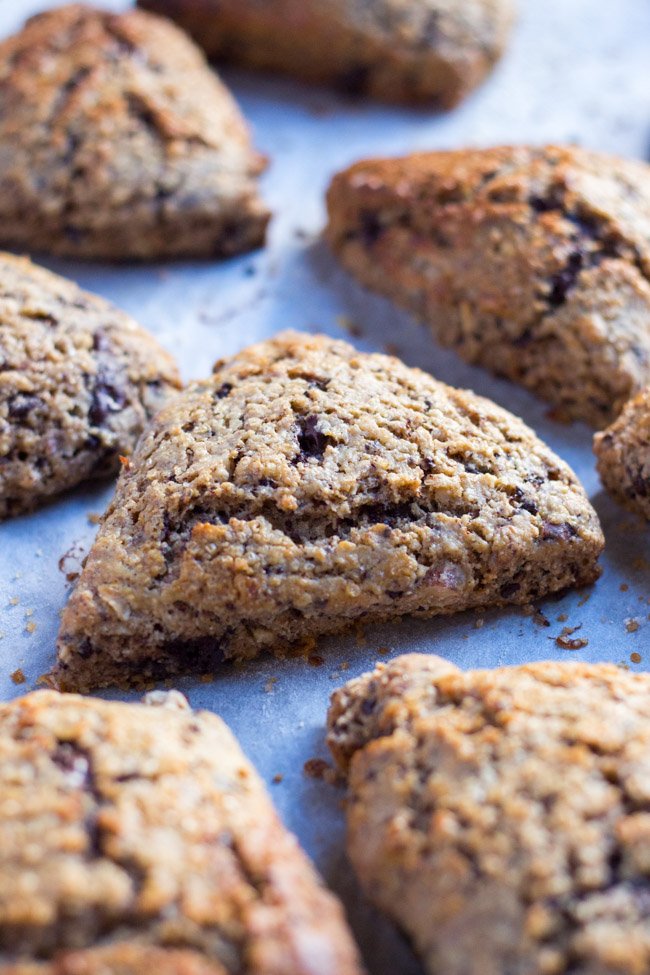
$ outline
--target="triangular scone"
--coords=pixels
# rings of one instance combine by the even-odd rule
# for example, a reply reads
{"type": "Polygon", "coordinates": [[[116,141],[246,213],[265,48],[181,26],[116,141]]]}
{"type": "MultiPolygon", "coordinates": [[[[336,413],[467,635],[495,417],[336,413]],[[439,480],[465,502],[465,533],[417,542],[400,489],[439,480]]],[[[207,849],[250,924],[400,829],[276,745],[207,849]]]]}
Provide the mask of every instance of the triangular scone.
{"type": "Polygon", "coordinates": [[[251,147],[248,129],[230,93],[209,68],[199,50],[170,22],[136,10],[117,15],[77,4],[34,16],[20,33],[0,43],[0,244],[13,249],[118,261],[236,254],[262,244],[269,214],[258,195],[256,179],[265,162],[251,147]]]}
{"type": "Polygon", "coordinates": [[[141,705],[39,691],[0,706],[0,971],[4,975],[362,975],[361,964],[339,902],[327,889],[295,839],[282,825],[261,779],[222,720],[213,713],[191,710],[179,692],[152,692],[141,705]]]}
{"type": "Polygon", "coordinates": [[[174,362],[151,335],[107,301],[80,289],[77,285],[22,258],[0,253],[0,519],[32,508],[47,498],[88,479],[117,472],[120,455],[129,455],[148,421],[181,385],[174,362]]]}
{"type": "Polygon", "coordinates": [[[193,385],[155,418],[119,479],[116,494],[62,618],[55,680],[62,689],[84,689],[108,683],[210,667],[222,657],[250,658],[263,650],[281,651],[301,639],[339,630],[356,621],[392,618],[404,613],[446,614],[472,607],[524,603],[565,587],[593,582],[600,575],[596,561],[604,543],[598,520],[573,472],[516,417],[470,392],[452,389],[391,357],[359,353],[347,343],[290,332],[216,364],[213,377],[193,385]]]}
{"type": "Polygon", "coordinates": [[[614,158],[570,147],[505,148],[429,153],[404,158],[362,161],[334,178],[327,197],[330,216],[327,238],[345,266],[366,285],[388,296],[429,323],[441,343],[456,348],[465,359],[481,364],[524,385],[559,408],[559,413],[603,427],[620,411],[627,399],[650,381],[650,167],[644,163],[614,158]]]}
{"type": "Polygon", "coordinates": [[[365,93],[393,102],[428,102],[448,109],[460,101],[483,80],[501,55],[513,18],[512,0],[323,0],[141,0],[138,5],[171,17],[194,37],[210,56],[258,69],[276,71],[312,82],[331,84],[353,94],[365,93]]]}
{"type": "Polygon", "coordinates": [[[523,666],[463,672],[438,656],[411,653],[354,680],[334,693],[328,719],[330,748],[342,769],[349,772],[349,794],[346,800],[349,854],[367,896],[403,928],[420,954],[426,971],[432,975],[644,975],[650,970],[650,674],[626,672],[612,664],[541,662],[523,666]]]}

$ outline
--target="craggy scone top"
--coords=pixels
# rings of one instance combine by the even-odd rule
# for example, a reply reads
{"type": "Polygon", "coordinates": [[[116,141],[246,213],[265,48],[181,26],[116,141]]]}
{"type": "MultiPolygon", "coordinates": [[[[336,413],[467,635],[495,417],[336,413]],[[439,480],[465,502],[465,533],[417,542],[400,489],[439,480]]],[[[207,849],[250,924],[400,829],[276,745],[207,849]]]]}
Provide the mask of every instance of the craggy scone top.
{"type": "Polygon", "coordinates": [[[261,69],[277,71],[310,81],[330,84],[352,94],[365,93],[394,102],[421,102],[451,108],[477,86],[500,57],[513,20],[512,0],[263,0],[140,0],[138,5],[173,18],[201,44],[210,56],[261,69]]]}
{"type": "Polygon", "coordinates": [[[640,975],[650,970],[650,674],[625,672],[615,666],[549,662],[494,670],[464,672],[439,657],[415,654],[396,658],[389,664],[352,681],[333,695],[328,722],[330,747],[339,765],[349,773],[348,850],[366,892],[412,936],[430,974],[464,975],[640,975]]]}
{"type": "Polygon", "coordinates": [[[263,650],[282,651],[292,643],[369,619],[391,618],[403,613],[449,613],[475,606],[522,603],[560,589],[595,581],[603,539],[597,517],[574,473],[516,417],[470,392],[453,389],[389,356],[361,353],[342,341],[288,332],[217,363],[211,378],[192,385],[157,415],[119,479],[117,491],[62,618],[55,680],[67,690],[185,670],[209,669],[223,657],[251,657],[263,650]]]}
{"type": "Polygon", "coordinates": [[[116,15],[77,4],[33,16],[21,32],[0,43],[0,244],[10,248],[59,254],[73,257],[127,260],[232,254],[261,244],[269,214],[258,197],[255,179],[265,163],[251,148],[249,131],[230,93],[207,65],[200,51],[171,23],[138,10],[116,15]]]}
{"type": "Polygon", "coordinates": [[[149,694],[150,706],[117,703],[42,691],[0,706],[0,972],[4,975],[286,975],[361,975],[357,955],[336,899],[326,891],[293,837],[284,829],[257,774],[222,721],[208,712],[192,712],[178,692],[149,694]]]}
{"type": "Polygon", "coordinates": [[[22,258],[0,253],[0,519],[32,508],[49,497],[88,479],[116,472],[120,455],[130,454],[141,431],[167,398],[181,386],[174,362],[152,336],[107,301],[80,289],[77,285],[22,258]]]}
{"type": "Polygon", "coordinates": [[[399,159],[364,160],[335,176],[328,193],[328,240],[346,267],[366,285],[386,295],[431,324],[436,337],[466,358],[520,383],[553,404],[566,417],[585,420],[599,428],[612,421],[629,397],[650,382],[650,166],[642,162],[617,158],[572,147],[505,146],[481,150],[460,150],[417,154],[399,159]]]}

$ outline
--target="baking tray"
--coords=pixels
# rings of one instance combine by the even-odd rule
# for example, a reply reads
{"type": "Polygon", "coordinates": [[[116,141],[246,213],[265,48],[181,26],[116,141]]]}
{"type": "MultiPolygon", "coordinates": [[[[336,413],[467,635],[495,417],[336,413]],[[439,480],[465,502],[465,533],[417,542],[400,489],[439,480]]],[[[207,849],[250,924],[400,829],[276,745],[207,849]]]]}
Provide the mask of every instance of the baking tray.
{"type": "MultiPolygon", "coordinates": [[[[229,262],[122,267],[46,261],[48,266],[113,301],[145,325],[177,357],[185,379],[206,376],[214,360],[287,327],[351,338],[362,350],[389,350],[451,384],[475,389],[521,416],[576,470],[600,516],[607,540],[602,579],[592,588],[541,602],[534,616],[516,609],[378,626],[319,641],[315,659],[261,659],[240,667],[225,667],[209,684],[193,678],[177,681],[194,706],[216,711],[227,721],[268,784],[283,819],[316,862],[330,886],[342,896],[371,975],[415,975],[421,971],[403,939],[364,903],[345,857],[341,790],[303,772],[307,760],[325,757],[324,722],[329,694],[345,680],[402,652],[423,651],[444,654],[462,667],[486,667],[548,658],[613,661],[631,669],[645,669],[650,662],[650,533],[604,495],[595,473],[590,430],[582,425],[561,426],[548,418],[547,408],[521,389],[460,362],[453,353],[438,348],[426,330],[389,303],[363,291],[340,270],[318,237],[324,221],[323,195],[332,173],[359,158],[421,149],[517,142],[569,141],[625,156],[645,158],[650,147],[650,5],[644,0],[520,0],[520,17],[507,55],[487,83],[457,111],[442,115],[347,100],[324,90],[233,71],[223,72],[255,129],[256,145],[272,158],[261,187],[275,214],[267,249],[229,262]],[[579,627],[572,639],[589,640],[583,648],[571,652],[555,642],[565,628],[579,627]]],[[[52,663],[59,617],[70,583],[95,535],[96,519],[112,495],[111,484],[76,491],[35,514],[0,524],[0,700],[30,691],[52,663]],[[26,678],[19,686],[10,676],[19,668],[26,678]]],[[[30,0],[0,0],[0,36],[17,29],[26,16],[49,4],[30,0]]],[[[103,4],[117,10],[127,5],[116,0],[103,4]]]]}

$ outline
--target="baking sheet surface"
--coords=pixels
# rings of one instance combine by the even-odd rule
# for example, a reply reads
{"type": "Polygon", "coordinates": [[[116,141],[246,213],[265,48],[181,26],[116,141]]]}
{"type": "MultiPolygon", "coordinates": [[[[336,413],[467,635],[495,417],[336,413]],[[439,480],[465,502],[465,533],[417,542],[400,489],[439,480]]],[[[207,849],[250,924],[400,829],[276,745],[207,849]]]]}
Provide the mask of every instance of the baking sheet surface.
{"type": "MultiPolygon", "coordinates": [[[[593,588],[539,604],[543,615],[526,615],[519,609],[381,626],[318,642],[317,654],[323,661],[261,659],[241,668],[226,667],[210,684],[191,679],[177,682],[193,704],[223,715],[266,780],[285,823],[294,830],[331,885],[342,896],[372,975],[415,975],[421,971],[401,937],[364,904],[345,858],[341,791],[302,772],[307,759],[327,756],[323,741],[328,694],[345,680],[402,652],[440,652],[462,667],[499,665],[548,658],[613,661],[637,670],[650,664],[650,533],[603,494],[594,470],[590,430],[581,425],[561,426],[547,418],[547,408],[523,391],[460,362],[454,354],[436,346],[427,331],[385,301],[364,292],[341,271],[318,238],[324,216],[323,195],[332,173],[359,158],[422,149],[515,142],[571,141],[619,155],[647,158],[650,147],[650,5],[644,0],[519,0],[520,16],[508,53],[489,81],[462,107],[445,116],[346,100],[327,91],[232,71],[224,72],[254,128],[257,146],[272,158],[262,189],[275,213],[267,249],[229,262],[122,268],[42,262],[117,303],[150,329],[179,360],[185,380],[207,375],[214,360],[287,327],[351,338],[345,329],[352,321],[362,332],[352,340],[363,350],[390,350],[453,385],[469,387],[521,415],[579,474],[599,514],[607,537],[603,577],[593,588]],[[575,636],[589,641],[580,651],[565,651],[554,642],[565,627],[579,627],[575,636]]],[[[0,700],[29,691],[52,663],[60,610],[69,587],[66,575],[77,572],[96,530],[93,516],[101,512],[113,492],[111,485],[76,491],[37,513],[0,524],[0,700]],[[17,686],[10,676],[20,667],[27,681],[17,686]]],[[[46,5],[28,0],[0,0],[0,36],[17,28],[25,17],[46,5]]],[[[126,4],[115,0],[104,5],[119,9],[126,4]]]]}

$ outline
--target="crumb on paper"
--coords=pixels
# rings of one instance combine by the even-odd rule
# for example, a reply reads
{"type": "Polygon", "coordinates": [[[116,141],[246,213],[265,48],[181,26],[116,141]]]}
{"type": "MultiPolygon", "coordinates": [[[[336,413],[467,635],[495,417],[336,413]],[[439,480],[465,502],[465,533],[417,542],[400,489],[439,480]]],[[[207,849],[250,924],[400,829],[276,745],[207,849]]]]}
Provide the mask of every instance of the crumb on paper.
{"type": "Polygon", "coordinates": [[[317,654],[311,654],[307,659],[309,666],[314,667],[321,667],[325,662],[324,658],[317,654]]]}
{"type": "Polygon", "coordinates": [[[629,588],[628,584],[624,583],[620,585],[619,590],[623,592],[627,592],[629,589],[629,588]]]}
{"type": "Polygon", "coordinates": [[[36,686],[44,686],[50,688],[53,686],[51,676],[47,673],[38,676],[36,680],[36,686]]]}
{"type": "Polygon", "coordinates": [[[353,337],[360,337],[363,335],[363,331],[360,325],[347,316],[343,315],[339,315],[336,320],[338,325],[350,335],[353,337]]]}
{"type": "Polygon", "coordinates": [[[484,618],[480,618],[476,620],[475,625],[475,629],[479,629],[483,627],[485,622],[484,618]]]}
{"type": "Polygon", "coordinates": [[[385,647],[382,647],[377,650],[378,655],[385,656],[389,654],[389,649],[385,647]]]}
{"type": "Polygon", "coordinates": [[[591,598],[592,594],[593,593],[589,592],[582,597],[577,604],[578,608],[584,606],[591,598]]]}
{"type": "Polygon", "coordinates": [[[587,646],[589,642],[587,638],[572,638],[572,634],[581,629],[582,623],[574,627],[564,627],[561,634],[555,638],[549,637],[548,639],[553,640],[558,647],[565,650],[576,650],[581,649],[587,646]]]}
{"type": "Polygon", "coordinates": [[[356,637],[357,645],[361,646],[365,646],[367,642],[363,627],[359,625],[356,629],[356,637]]]}
{"type": "Polygon", "coordinates": [[[19,598],[17,597],[11,597],[9,600],[10,604],[14,606],[19,604],[19,598]]]}
{"type": "Polygon", "coordinates": [[[641,655],[637,652],[633,652],[630,656],[630,660],[634,663],[641,663],[642,659],[641,655]]]}
{"type": "Polygon", "coordinates": [[[539,608],[533,614],[532,618],[535,625],[540,626],[546,627],[550,627],[551,623],[545,615],[539,608]]]}
{"type": "Polygon", "coordinates": [[[564,613],[560,613],[556,618],[558,622],[566,622],[568,619],[568,614],[564,613]]]}
{"type": "Polygon", "coordinates": [[[265,693],[270,693],[275,690],[275,686],[277,682],[278,678],[273,676],[269,677],[265,684],[264,689],[265,693]]]}
{"type": "Polygon", "coordinates": [[[34,632],[36,629],[36,624],[35,622],[30,620],[26,625],[26,629],[30,634],[34,632]]]}
{"type": "Polygon", "coordinates": [[[639,623],[637,619],[631,618],[627,618],[624,622],[625,628],[628,633],[636,632],[639,628],[639,623]]]}
{"type": "Polygon", "coordinates": [[[331,674],[330,675],[330,680],[340,679],[340,674],[336,671],[331,674]]]}
{"type": "Polygon", "coordinates": [[[101,519],[101,514],[92,512],[87,514],[87,518],[88,522],[92,525],[98,525],[101,519]]]}
{"type": "Polygon", "coordinates": [[[199,679],[200,683],[204,683],[205,684],[214,682],[214,673],[205,673],[200,675],[199,679]]]}
{"type": "Polygon", "coordinates": [[[283,780],[283,775],[280,773],[278,773],[273,776],[273,783],[280,784],[283,780]]]}
{"type": "Polygon", "coordinates": [[[26,678],[21,668],[19,668],[10,675],[11,679],[15,685],[19,685],[26,682],[26,678]]]}
{"type": "Polygon", "coordinates": [[[34,609],[32,608],[28,608],[25,612],[25,616],[28,618],[32,616],[34,612],[34,609]]]}
{"type": "Polygon", "coordinates": [[[637,557],[632,563],[632,568],[639,570],[648,570],[649,566],[647,561],[642,557],[637,557]]]}
{"type": "Polygon", "coordinates": [[[323,778],[327,770],[331,768],[328,762],[320,758],[313,758],[304,763],[303,769],[305,774],[313,778],[323,778]]]}
{"type": "Polygon", "coordinates": [[[340,668],[341,671],[345,671],[349,670],[349,662],[345,661],[341,663],[340,668]]]}

